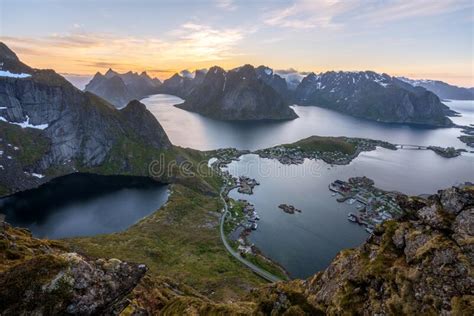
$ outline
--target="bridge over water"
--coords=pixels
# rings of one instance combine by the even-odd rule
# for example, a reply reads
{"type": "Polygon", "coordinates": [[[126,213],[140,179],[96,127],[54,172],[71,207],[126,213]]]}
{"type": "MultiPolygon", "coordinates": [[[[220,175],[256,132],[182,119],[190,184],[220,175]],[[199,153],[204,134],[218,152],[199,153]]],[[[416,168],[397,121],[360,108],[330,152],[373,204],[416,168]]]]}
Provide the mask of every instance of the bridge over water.
{"type": "Polygon", "coordinates": [[[395,146],[399,149],[419,150],[428,150],[428,146],[419,145],[407,144],[395,144],[395,146]]]}

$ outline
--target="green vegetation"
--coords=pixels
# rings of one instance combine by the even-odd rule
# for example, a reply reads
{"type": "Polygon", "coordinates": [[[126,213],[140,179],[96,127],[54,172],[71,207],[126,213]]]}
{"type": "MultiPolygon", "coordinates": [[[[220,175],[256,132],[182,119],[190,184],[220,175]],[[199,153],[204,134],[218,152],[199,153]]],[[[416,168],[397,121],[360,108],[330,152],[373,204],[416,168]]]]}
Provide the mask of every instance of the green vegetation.
{"type": "Polygon", "coordinates": [[[460,141],[468,145],[469,146],[474,147],[474,135],[463,135],[458,137],[460,141]]]}
{"type": "Polygon", "coordinates": [[[224,224],[224,232],[227,237],[240,223],[241,223],[244,218],[244,214],[243,210],[245,205],[245,203],[241,201],[236,201],[232,199],[230,199],[229,204],[229,211],[230,215],[227,216],[225,221],[224,224]]]}
{"type": "Polygon", "coordinates": [[[22,165],[26,166],[30,166],[39,160],[50,148],[50,142],[46,137],[42,135],[40,130],[28,128],[24,130],[22,127],[0,121],[0,134],[4,144],[11,144],[19,148],[15,156],[22,165]]]}
{"type": "Polygon", "coordinates": [[[110,153],[106,160],[102,165],[95,167],[80,167],[79,171],[108,175],[126,175],[145,176],[152,177],[158,181],[166,183],[179,183],[192,188],[200,190],[204,192],[216,194],[222,183],[222,180],[219,175],[207,166],[207,162],[210,157],[208,153],[186,148],[174,147],[168,150],[160,150],[147,146],[132,138],[124,137],[117,145],[112,148],[110,153]]]}
{"type": "Polygon", "coordinates": [[[167,203],[159,210],[123,232],[92,237],[70,239],[66,241],[74,248],[89,255],[97,257],[113,257],[133,262],[145,263],[149,268],[150,277],[166,276],[179,282],[183,282],[215,300],[233,299],[245,293],[249,288],[265,282],[229,255],[221,243],[219,232],[219,219],[222,206],[217,196],[210,196],[176,183],[172,188],[172,192],[167,203]]]}
{"type": "Polygon", "coordinates": [[[304,152],[312,152],[316,151],[325,152],[340,152],[349,155],[353,155],[356,151],[356,146],[348,141],[343,137],[330,137],[316,136],[312,136],[290,144],[286,144],[282,146],[289,148],[294,148],[298,147],[304,152]]]}
{"type": "Polygon", "coordinates": [[[254,264],[263,269],[278,277],[283,280],[288,280],[288,276],[287,275],[282,268],[273,262],[263,256],[259,254],[247,254],[243,257],[249,261],[254,264]]]}

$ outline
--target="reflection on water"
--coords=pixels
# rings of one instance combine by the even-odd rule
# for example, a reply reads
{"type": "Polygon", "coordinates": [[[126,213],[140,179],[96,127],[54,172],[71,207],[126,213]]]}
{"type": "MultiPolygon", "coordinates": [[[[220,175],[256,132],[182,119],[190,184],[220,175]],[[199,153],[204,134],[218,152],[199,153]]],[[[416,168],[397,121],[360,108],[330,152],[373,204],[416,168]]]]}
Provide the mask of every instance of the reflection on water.
{"type": "MultiPolygon", "coordinates": [[[[174,96],[166,95],[155,95],[142,100],[142,101],[161,123],[173,143],[180,146],[204,150],[231,147],[254,150],[269,147],[277,144],[293,142],[312,135],[361,137],[385,140],[394,143],[400,143],[422,145],[454,146],[458,148],[466,148],[465,144],[456,139],[460,134],[460,129],[454,128],[440,128],[436,129],[394,124],[379,123],[349,116],[327,109],[311,106],[293,106],[300,118],[291,121],[279,122],[228,122],[215,120],[174,107],[173,104],[178,104],[184,101],[174,96]]],[[[472,112],[474,108],[474,101],[453,101],[445,103],[455,110],[461,113],[465,116],[452,119],[459,124],[464,124],[474,123],[474,116],[472,112]]]]}
{"type": "Polygon", "coordinates": [[[87,236],[105,233],[110,233],[123,230],[159,208],[165,203],[168,197],[167,186],[155,182],[146,178],[118,176],[102,176],[87,174],[75,174],[55,179],[39,188],[22,192],[0,200],[0,208],[2,213],[6,214],[7,221],[14,225],[29,228],[36,237],[58,238],[78,236],[87,236]]]}

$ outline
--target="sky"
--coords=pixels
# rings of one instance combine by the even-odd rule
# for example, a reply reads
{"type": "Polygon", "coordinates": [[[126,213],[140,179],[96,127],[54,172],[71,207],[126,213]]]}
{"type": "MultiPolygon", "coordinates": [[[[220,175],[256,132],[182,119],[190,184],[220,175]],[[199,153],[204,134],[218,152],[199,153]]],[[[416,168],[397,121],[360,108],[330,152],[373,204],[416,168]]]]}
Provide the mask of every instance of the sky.
{"type": "Polygon", "coordinates": [[[331,70],[369,70],[418,79],[437,79],[461,86],[474,86],[474,1],[470,0],[256,0],[107,0],[99,1],[81,0],[0,0],[0,39],[18,54],[21,60],[34,68],[51,68],[64,75],[85,80],[98,71],[104,72],[109,68],[119,71],[145,71],[154,76],[164,79],[183,69],[199,69],[217,65],[229,69],[245,64],[265,65],[275,69],[295,69],[306,72],[321,72],[331,70]]]}

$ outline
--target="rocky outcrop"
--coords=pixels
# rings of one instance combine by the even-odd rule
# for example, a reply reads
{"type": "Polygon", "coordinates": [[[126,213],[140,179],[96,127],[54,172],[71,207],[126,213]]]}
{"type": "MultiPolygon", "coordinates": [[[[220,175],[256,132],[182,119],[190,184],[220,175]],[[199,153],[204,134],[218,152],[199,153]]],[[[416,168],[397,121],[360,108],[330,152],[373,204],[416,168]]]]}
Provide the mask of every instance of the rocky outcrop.
{"type": "Polygon", "coordinates": [[[99,71],[87,85],[86,84],[85,90],[103,98],[118,108],[122,108],[130,102],[135,99],[139,100],[147,96],[158,92],[158,87],[162,84],[157,78],[151,78],[145,71],[140,74],[129,71],[128,73],[120,74],[110,69],[103,75],[99,71]]]}
{"type": "Polygon", "coordinates": [[[317,75],[312,73],[305,77],[296,90],[295,95],[295,102],[302,105],[315,105],[332,109],[351,115],[376,121],[392,123],[405,123],[425,125],[438,127],[453,126],[452,122],[447,116],[456,114],[441,102],[435,94],[421,87],[414,87],[400,80],[385,74],[379,74],[370,71],[360,72],[335,72],[331,71],[317,75]]]}
{"type": "Polygon", "coordinates": [[[411,79],[404,77],[399,77],[397,78],[408,83],[414,86],[419,86],[424,88],[432,92],[442,99],[465,100],[474,100],[474,88],[467,88],[455,86],[442,81],[434,80],[417,80],[411,79]]]}
{"type": "Polygon", "coordinates": [[[211,68],[207,73],[202,83],[197,86],[193,90],[186,98],[185,103],[176,106],[183,109],[199,113],[212,118],[223,120],[283,120],[296,118],[297,116],[293,110],[289,108],[284,99],[271,87],[258,77],[254,67],[250,65],[246,65],[227,72],[221,68],[216,66],[211,68]]]}
{"type": "Polygon", "coordinates": [[[474,311],[474,299],[472,291],[474,287],[474,186],[467,185],[460,188],[452,188],[440,191],[426,200],[414,197],[399,196],[399,202],[405,212],[405,216],[400,222],[390,221],[378,227],[366,243],[357,249],[341,251],[327,269],[307,280],[276,284],[255,291],[251,296],[259,304],[255,313],[276,315],[291,314],[336,315],[343,314],[366,315],[405,315],[422,314],[445,315],[471,315],[474,311]]]}
{"type": "Polygon", "coordinates": [[[84,315],[118,315],[129,303],[127,296],[134,289],[146,272],[146,266],[124,262],[117,259],[94,259],[86,258],[76,253],[69,252],[61,243],[33,238],[30,232],[24,229],[14,228],[4,222],[0,222],[0,298],[0,315],[57,315],[61,314],[84,315]]]}
{"type": "MultiPolygon", "coordinates": [[[[75,88],[65,79],[51,70],[39,70],[26,67],[17,59],[12,62],[4,63],[3,68],[12,72],[21,67],[29,76],[24,78],[0,77],[0,129],[2,133],[0,140],[2,154],[0,156],[0,193],[4,193],[6,187],[8,193],[28,188],[35,183],[47,181],[49,177],[74,172],[78,169],[96,167],[108,162],[112,156],[121,167],[126,168],[125,160],[129,154],[121,153],[126,145],[138,144],[150,150],[170,149],[171,144],[160,124],[138,101],[131,102],[125,109],[119,111],[106,101],[88,92],[83,92],[75,88]]],[[[11,55],[0,56],[0,60],[11,60],[11,55]]],[[[125,169],[112,171],[119,173],[125,169]]]]}
{"type": "Polygon", "coordinates": [[[194,90],[198,86],[203,82],[207,72],[207,70],[203,69],[201,70],[197,70],[192,73],[188,71],[182,71],[181,74],[176,73],[171,77],[163,82],[159,89],[159,93],[174,95],[184,99],[188,97],[194,90]]]}

